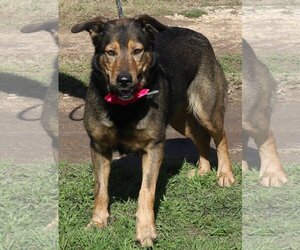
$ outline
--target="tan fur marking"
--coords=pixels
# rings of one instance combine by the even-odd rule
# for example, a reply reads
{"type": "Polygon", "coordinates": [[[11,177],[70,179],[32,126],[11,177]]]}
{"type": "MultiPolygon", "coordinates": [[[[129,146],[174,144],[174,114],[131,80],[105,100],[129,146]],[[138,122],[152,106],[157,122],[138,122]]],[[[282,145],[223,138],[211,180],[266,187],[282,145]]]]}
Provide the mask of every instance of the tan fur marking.
{"type": "Polygon", "coordinates": [[[164,146],[161,142],[161,144],[148,146],[145,153],[143,154],[142,159],[143,175],[141,188],[139,194],[138,203],[138,207],[136,215],[137,220],[136,225],[136,237],[141,243],[143,247],[145,246],[149,247],[153,244],[153,240],[157,238],[157,236],[154,219],[154,206],[156,185],[160,167],[162,162],[164,150],[164,146]]]}
{"type": "Polygon", "coordinates": [[[104,68],[106,75],[109,77],[111,85],[116,83],[117,74],[118,75],[121,62],[121,50],[120,45],[117,41],[113,41],[105,47],[105,53],[100,57],[99,62],[101,66],[102,64],[102,68],[104,68]],[[112,51],[116,53],[116,55],[114,56],[110,55],[109,52],[112,51]]]}
{"type": "Polygon", "coordinates": [[[111,160],[112,156],[111,152],[105,154],[101,154],[97,152],[91,147],[91,155],[94,168],[95,184],[95,193],[94,204],[93,215],[91,220],[87,227],[91,227],[93,226],[101,228],[107,226],[108,222],[109,215],[108,208],[109,199],[108,192],[108,181],[109,177],[111,160]]]}
{"type": "Polygon", "coordinates": [[[261,143],[260,139],[263,137],[257,134],[254,138],[259,148],[259,153],[261,161],[260,175],[261,179],[261,184],[264,186],[274,186],[278,187],[282,185],[287,182],[287,177],[283,168],[280,162],[275,141],[273,134],[271,130],[267,134],[267,139],[261,143]]]}
{"type": "Polygon", "coordinates": [[[127,50],[128,66],[135,82],[137,79],[138,75],[145,73],[149,68],[151,64],[152,60],[152,57],[149,52],[144,51],[144,45],[140,43],[133,40],[128,40],[127,50]],[[135,50],[141,50],[141,53],[135,54],[135,50]]]}
{"type": "Polygon", "coordinates": [[[217,169],[218,184],[222,187],[227,187],[231,186],[234,182],[235,180],[233,174],[232,167],[229,159],[227,138],[224,129],[222,132],[214,135],[212,135],[216,144],[218,161],[218,171],[217,169]]]}
{"type": "Polygon", "coordinates": [[[120,45],[116,40],[106,46],[105,49],[106,52],[112,51],[116,52],[116,56],[111,56],[107,53],[105,53],[100,57],[99,62],[109,79],[111,84],[116,84],[116,80],[118,75],[122,72],[128,72],[132,77],[134,83],[138,83],[138,76],[143,75],[149,68],[152,62],[152,57],[150,52],[144,51],[144,48],[142,44],[137,42],[133,40],[129,40],[126,48],[121,48],[120,45]],[[141,50],[141,53],[136,54],[134,53],[136,49],[141,50]]]}
{"type": "Polygon", "coordinates": [[[172,116],[171,125],[172,127],[182,134],[188,137],[193,141],[197,148],[199,152],[198,174],[203,175],[211,170],[209,159],[210,143],[210,136],[204,128],[200,126],[198,122],[194,116],[186,111],[188,109],[188,105],[185,101],[177,108],[177,112],[175,112],[173,118],[172,116]]]}

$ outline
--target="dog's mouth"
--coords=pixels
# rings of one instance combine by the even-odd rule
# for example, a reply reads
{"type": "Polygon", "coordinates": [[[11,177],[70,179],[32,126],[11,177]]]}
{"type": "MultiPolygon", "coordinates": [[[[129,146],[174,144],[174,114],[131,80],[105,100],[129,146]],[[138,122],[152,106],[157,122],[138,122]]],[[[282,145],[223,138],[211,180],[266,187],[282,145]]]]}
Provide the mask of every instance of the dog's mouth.
{"type": "Polygon", "coordinates": [[[142,74],[139,74],[137,78],[138,85],[137,83],[133,83],[129,86],[125,88],[119,87],[117,87],[116,92],[116,94],[121,100],[128,101],[134,98],[135,97],[135,93],[139,91],[142,87],[143,86],[142,79],[142,74]]]}
{"type": "Polygon", "coordinates": [[[129,88],[122,88],[118,89],[118,93],[117,94],[120,99],[126,101],[130,100],[134,98],[135,90],[135,88],[133,87],[129,88]]]}
{"type": "Polygon", "coordinates": [[[130,86],[124,87],[118,86],[115,84],[110,84],[109,90],[110,88],[111,93],[121,100],[124,101],[130,101],[135,98],[136,94],[144,87],[145,83],[144,79],[142,74],[139,74],[137,78],[137,81],[131,83],[130,86]]]}

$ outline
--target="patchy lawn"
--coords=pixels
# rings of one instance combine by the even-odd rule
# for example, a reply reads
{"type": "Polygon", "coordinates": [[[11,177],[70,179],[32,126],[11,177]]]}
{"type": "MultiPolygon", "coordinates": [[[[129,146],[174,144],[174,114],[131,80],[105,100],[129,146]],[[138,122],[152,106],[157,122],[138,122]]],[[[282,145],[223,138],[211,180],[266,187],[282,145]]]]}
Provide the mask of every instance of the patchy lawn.
{"type": "Polygon", "coordinates": [[[58,173],[56,166],[44,164],[22,164],[0,163],[0,185],[1,189],[0,202],[0,249],[55,249],[58,241],[58,229],[54,226],[51,230],[46,228],[54,219],[57,211],[58,195],[57,175],[58,173]]]}
{"type": "Polygon", "coordinates": [[[270,188],[262,187],[258,182],[258,171],[251,171],[243,174],[243,207],[242,211],[243,225],[243,249],[247,250],[256,249],[300,249],[300,239],[299,241],[300,229],[299,219],[300,213],[300,175],[299,166],[290,166],[286,168],[289,180],[287,184],[280,188],[270,188]]]}
{"type": "MultiPolygon", "coordinates": [[[[231,188],[220,188],[216,183],[216,175],[215,171],[203,177],[188,178],[188,172],[196,166],[187,163],[181,164],[164,164],[161,170],[158,185],[155,209],[157,228],[159,237],[154,249],[241,249],[242,225],[241,214],[242,200],[241,173],[239,165],[235,168],[237,183],[231,188]]],[[[126,167],[113,164],[110,180],[110,205],[111,221],[110,226],[102,231],[97,229],[89,231],[84,230],[91,216],[93,204],[93,179],[92,168],[90,164],[81,164],[81,165],[62,163],[60,167],[60,177],[59,181],[60,191],[59,205],[60,209],[60,220],[59,225],[61,249],[138,249],[139,247],[135,241],[135,213],[137,206],[137,199],[141,178],[140,168],[133,166],[126,167]]]]}

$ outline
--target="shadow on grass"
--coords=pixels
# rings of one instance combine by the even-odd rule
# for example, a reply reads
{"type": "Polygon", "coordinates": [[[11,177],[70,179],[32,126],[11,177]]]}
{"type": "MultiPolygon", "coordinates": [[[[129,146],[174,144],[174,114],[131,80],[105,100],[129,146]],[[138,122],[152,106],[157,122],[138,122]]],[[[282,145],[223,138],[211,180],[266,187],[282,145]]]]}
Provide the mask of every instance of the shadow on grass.
{"type": "Polygon", "coordinates": [[[59,91],[64,94],[66,94],[70,96],[79,98],[84,99],[86,94],[87,88],[85,85],[84,87],[84,83],[76,78],[70,75],[63,73],[60,72],[59,75],[59,91]]]}

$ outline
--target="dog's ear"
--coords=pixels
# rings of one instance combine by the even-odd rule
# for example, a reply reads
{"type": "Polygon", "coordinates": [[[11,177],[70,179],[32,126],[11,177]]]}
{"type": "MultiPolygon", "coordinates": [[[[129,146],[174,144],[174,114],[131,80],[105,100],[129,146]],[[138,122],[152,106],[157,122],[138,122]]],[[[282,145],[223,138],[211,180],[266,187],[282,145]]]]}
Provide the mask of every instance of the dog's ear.
{"type": "Polygon", "coordinates": [[[97,17],[96,17],[87,21],[76,24],[71,28],[71,32],[74,33],[78,33],[84,31],[84,30],[89,32],[92,37],[95,35],[100,33],[104,31],[106,25],[109,20],[109,19],[99,16],[97,17]]]}
{"type": "Polygon", "coordinates": [[[144,15],[139,15],[134,18],[136,21],[141,23],[143,28],[150,36],[153,40],[157,33],[161,32],[165,30],[169,29],[169,27],[161,23],[157,20],[149,15],[143,14],[144,15]]]}

